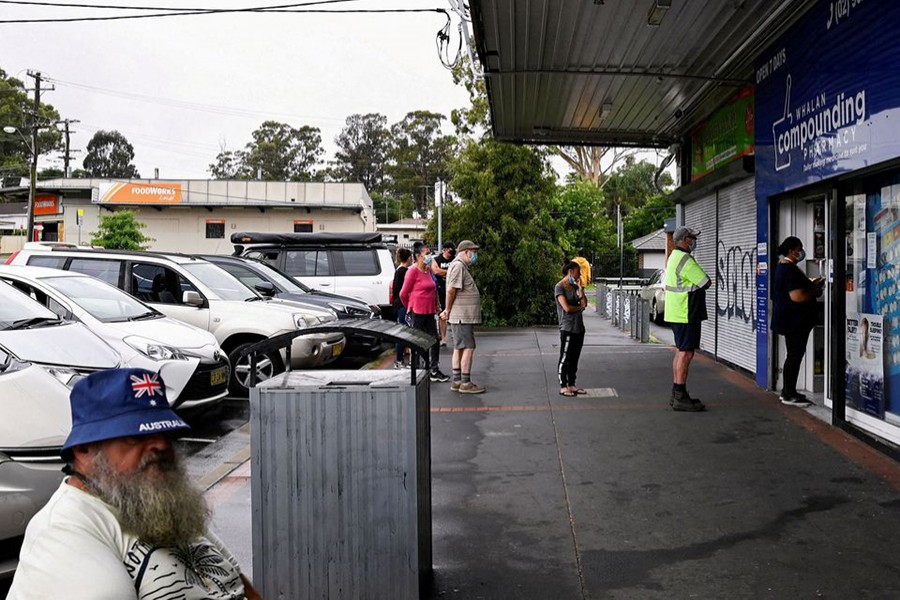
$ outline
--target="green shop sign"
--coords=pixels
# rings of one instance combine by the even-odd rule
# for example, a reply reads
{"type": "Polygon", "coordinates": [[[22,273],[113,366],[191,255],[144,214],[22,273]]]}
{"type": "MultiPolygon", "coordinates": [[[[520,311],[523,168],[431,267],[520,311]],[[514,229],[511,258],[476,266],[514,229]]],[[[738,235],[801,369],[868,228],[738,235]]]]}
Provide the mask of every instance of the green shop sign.
{"type": "Polygon", "coordinates": [[[754,134],[754,92],[752,87],[747,87],[736,95],[705,122],[692,132],[691,138],[692,156],[692,180],[695,181],[743,156],[754,154],[755,149],[754,134]]]}

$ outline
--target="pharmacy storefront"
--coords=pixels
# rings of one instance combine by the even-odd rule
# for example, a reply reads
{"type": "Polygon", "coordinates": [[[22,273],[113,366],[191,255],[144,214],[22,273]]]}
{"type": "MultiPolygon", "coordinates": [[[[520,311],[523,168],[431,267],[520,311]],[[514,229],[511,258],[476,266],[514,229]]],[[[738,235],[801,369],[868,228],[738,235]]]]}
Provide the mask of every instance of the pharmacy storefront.
{"type": "Polygon", "coordinates": [[[799,385],[806,390],[822,394],[836,421],[900,445],[900,188],[900,38],[895,33],[900,21],[900,3],[871,0],[834,0],[818,2],[786,35],[761,54],[756,66],[756,121],[757,325],[756,329],[757,383],[779,390],[779,369],[785,350],[769,329],[771,310],[771,274],[778,260],[776,249],[783,238],[794,234],[803,241],[808,259],[800,265],[810,277],[825,276],[827,288],[820,303],[820,321],[809,342],[799,385]]]}

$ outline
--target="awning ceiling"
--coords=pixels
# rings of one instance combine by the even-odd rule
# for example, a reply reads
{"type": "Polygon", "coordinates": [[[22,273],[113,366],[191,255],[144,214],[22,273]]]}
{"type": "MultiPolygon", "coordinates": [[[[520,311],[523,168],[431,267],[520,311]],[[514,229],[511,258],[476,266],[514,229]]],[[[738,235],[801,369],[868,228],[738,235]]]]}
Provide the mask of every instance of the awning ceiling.
{"type": "Polygon", "coordinates": [[[582,144],[653,147],[667,147],[699,123],[701,119],[737,91],[753,82],[753,58],[803,14],[816,0],[470,0],[478,55],[484,69],[496,139],[545,144],[582,144]],[[648,26],[648,15],[656,4],[669,5],[658,26],[648,26]]]}

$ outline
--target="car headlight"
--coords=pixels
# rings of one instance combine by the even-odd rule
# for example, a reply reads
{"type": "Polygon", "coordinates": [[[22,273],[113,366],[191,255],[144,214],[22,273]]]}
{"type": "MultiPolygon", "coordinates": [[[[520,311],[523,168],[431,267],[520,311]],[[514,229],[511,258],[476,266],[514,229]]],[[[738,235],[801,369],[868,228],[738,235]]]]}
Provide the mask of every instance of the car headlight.
{"type": "Polygon", "coordinates": [[[182,352],[177,349],[143,337],[137,336],[127,336],[123,341],[131,347],[148,358],[159,361],[164,360],[187,360],[187,358],[182,352]]]}
{"type": "Polygon", "coordinates": [[[70,368],[58,367],[53,367],[46,370],[59,381],[68,387],[72,387],[80,380],[84,378],[84,375],[70,368]]]}
{"type": "Polygon", "coordinates": [[[311,326],[310,323],[305,316],[299,314],[295,314],[294,317],[295,324],[298,329],[305,328],[311,326]]]}
{"type": "Polygon", "coordinates": [[[338,303],[329,303],[329,307],[338,313],[344,313],[351,317],[364,318],[368,318],[372,316],[372,312],[365,308],[338,303]]]}

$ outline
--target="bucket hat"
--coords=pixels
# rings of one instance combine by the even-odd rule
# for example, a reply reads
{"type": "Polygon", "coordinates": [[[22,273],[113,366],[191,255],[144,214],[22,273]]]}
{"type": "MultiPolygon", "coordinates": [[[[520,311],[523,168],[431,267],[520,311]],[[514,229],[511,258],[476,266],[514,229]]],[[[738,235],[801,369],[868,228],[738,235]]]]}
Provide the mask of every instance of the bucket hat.
{"type": "Polygon", "coordinates": [[[72,429],[62,448],[64,454],[75,446],[122,437],[150,435],[191,429],[188,425],[170,409],[166,395],[164,382],[158,373],[144,369],[129,368],[104,370],[93,373],[76,383],[70,395],[72,419],[72,429]]]}

